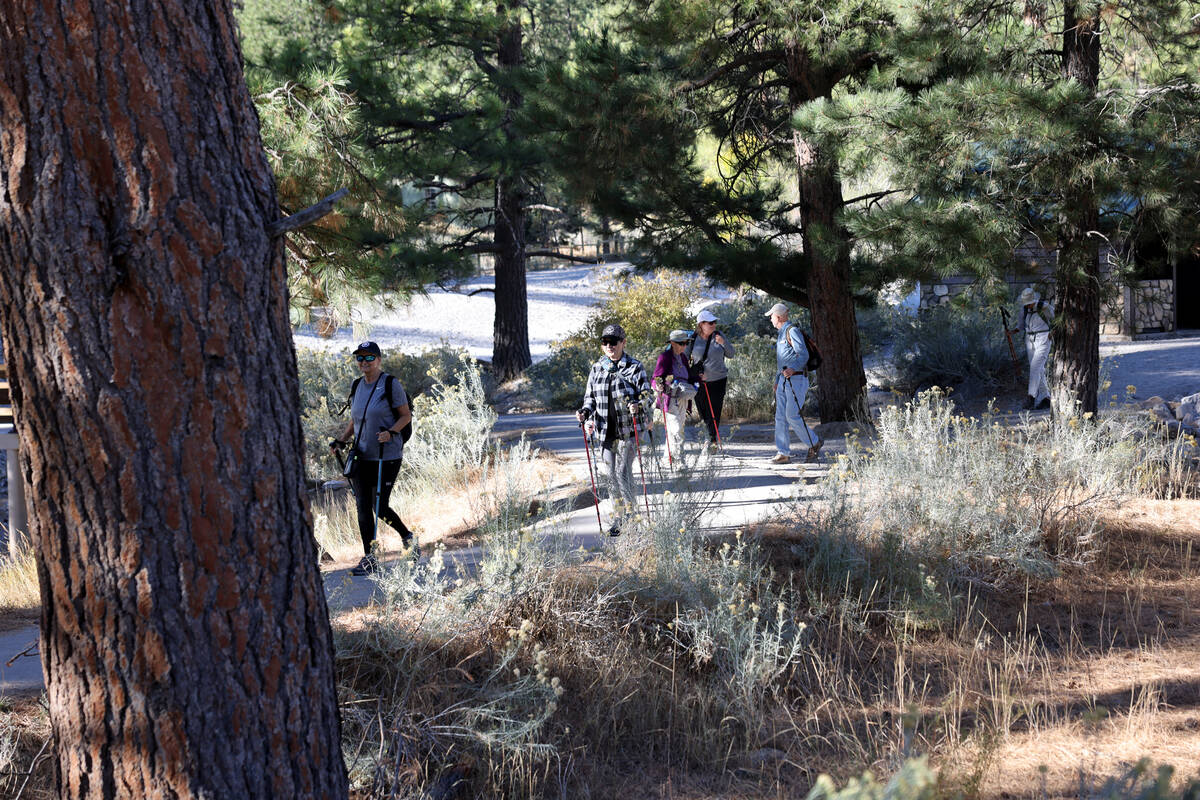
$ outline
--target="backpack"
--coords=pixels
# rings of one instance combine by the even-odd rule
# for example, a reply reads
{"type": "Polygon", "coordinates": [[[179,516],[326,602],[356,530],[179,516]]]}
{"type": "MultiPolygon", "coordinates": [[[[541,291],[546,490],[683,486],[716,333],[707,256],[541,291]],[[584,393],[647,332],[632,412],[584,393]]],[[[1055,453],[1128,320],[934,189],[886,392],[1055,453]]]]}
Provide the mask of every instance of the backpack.
{"type": "Polygon", "coordinates": [[[805,366],[805,372],[811,372],[820,368],[823,360],[820,351],[815,342],[806,331],[793,323],[789,323],[792,328],[794,328],[800,332],[806,349],[808,353],[808,359],[805,366]]]}
{"type": "MultiPolygon", "coordinates": [[[[392,395],[393,376],[389,374],[385,374],[385,395],[387,399],[388,407],[394,411],[395,407],[392,395]]],[[[407,443],[411,438],[413,431],[413,426],[412,417],[410,421],[399,431],[402,442],[407,443]]],[[[354,395],[361,381],[361,377],[354,380],[350,389],[347,400],[346,408],[349,408],[352,403],[354,395]]],[[[410,413],[412,408],[410,397],[410,413]]]]}

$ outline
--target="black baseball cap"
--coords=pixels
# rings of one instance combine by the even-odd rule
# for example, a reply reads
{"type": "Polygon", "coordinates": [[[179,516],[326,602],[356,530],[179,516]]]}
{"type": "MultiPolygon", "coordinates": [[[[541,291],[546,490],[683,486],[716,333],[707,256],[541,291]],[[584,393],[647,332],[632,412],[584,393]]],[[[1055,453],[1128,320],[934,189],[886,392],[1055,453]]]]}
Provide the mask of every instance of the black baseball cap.
{"type": "Polygon", "coordinates": [[[606,326],[601,333],[601,338],[614,338],[619,340],[623,340],[627,337],[622,327],[618,324],[613,323],[606,326]]]}
{"type": "Polygon", "coordinates": [[[353,351],[353,355],[368,354],[379,357],[382,355],[378,344],[372,341],[364,341],[358,345],[356,349],[353,351]]]}

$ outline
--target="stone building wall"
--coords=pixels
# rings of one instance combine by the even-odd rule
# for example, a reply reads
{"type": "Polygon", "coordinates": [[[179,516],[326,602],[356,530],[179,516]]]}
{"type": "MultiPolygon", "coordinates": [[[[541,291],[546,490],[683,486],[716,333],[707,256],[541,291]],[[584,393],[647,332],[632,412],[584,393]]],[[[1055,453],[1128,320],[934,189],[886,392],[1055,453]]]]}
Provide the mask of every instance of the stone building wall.
{"type": "Polygon", "coordinates": [[[1174,331],[1175,311],[1175,297],[1174,282],[1168,278],[1140,282],[1119,292],[1107,302],[1102,310],[1101,336],[1114,336],[1130,333],[1135,336],[1144,334],[1170,332],[1174,331]],[[1127,301],[1133,305],[1132,331],[1124,330],[1125,306],[1127,301]]]}
{"type": "MultiPolygon", "coordinates": [[[[1101,309],[1101,336],[1135,335],[1173,330],[1175,298],[1173,280],[1140,281],[1136,286],[1115,292],[1113,297],[1105,301],[1101,309]],[[1125,304],[1127,296],[1131,301],[1134,312],[1130,327],[1125,321],[1125,304]]],[[[1031,287],[1053,303],[1053,273],[1057,260],[1057,252],[1044,249],[1031,238],[1015,250],[1013,269],[1004,277],[1014,300],[1024,288],[1031,287]]],[[[967,276],[952,276],[921,284],[920,308],[924,310],[946,303],[972,291],[976,281],[967,276]]],[[[1106,247],[1099,253],[1103,264],[1113,263],[1116,253],[1111,247],[1106,247]]]]}

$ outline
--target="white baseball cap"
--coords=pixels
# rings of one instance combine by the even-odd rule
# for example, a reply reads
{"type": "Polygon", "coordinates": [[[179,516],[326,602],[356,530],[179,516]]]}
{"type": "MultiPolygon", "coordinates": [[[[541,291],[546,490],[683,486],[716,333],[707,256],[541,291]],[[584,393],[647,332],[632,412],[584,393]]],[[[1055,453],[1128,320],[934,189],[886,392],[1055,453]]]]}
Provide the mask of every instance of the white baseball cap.
{"type": "Polygon", "coordinates": [[[696,321],[697,323],[710,322],[717,322],[717,319],[713,313],[707,309],[703,309],[697,314],[696,321]]]}
{"type": "Polygon", "coordinates": [[[780,302],[775,304],[764,316],[780,315],[786,318],[789,314],[788,308],[784,303],[780,302]]]}

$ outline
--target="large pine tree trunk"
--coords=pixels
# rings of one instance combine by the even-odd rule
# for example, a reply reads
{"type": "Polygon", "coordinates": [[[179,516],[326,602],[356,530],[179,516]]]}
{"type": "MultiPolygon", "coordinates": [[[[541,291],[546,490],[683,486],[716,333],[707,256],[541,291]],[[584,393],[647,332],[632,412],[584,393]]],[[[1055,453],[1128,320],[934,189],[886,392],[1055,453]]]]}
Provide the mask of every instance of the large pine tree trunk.
{"type": "MultiPolygon", "coordinates": [[[[510,165],[497,181],[496,192],[495,247],[495,300],[493,370],[498,380],[504,381],[520,375],[531,363],[528,334],[528,311],[526,291],[526,188],[520,165],[510,165]]],[[[506,142],[511,149],[519,145],[513,119],[524,99],[509,76],[521,67],[523,60],[522,28],[520,21],[521,0],[510,0],[499,12],[508,16],[508,22],[501,34],[498,51],[501,87],[500,94],[507,110],[501,127],[506,142]]]]}
{"type": "MultiPolygon", "coordinates": [[[[1053,405],[1057,413],[1064,415],[1096,411],[1099,373],[1100,273],[1098,237],[1093,233],[1099,227],[1098,199],[1084,182],[1073,197],[1065,198],[1064,208],[1068,217],[1060,227],[1059,260],[1056,272],[1058,317],[1052,331],[1051,387],[1053,405]]],[[[1086,17],[1079,18],[1075,2],[1068,2],[1064,8],[1063,77],[1078,82],[1094,95],[1098,85],[1100,64],[1100,19],[1098,9],[1086,17]]]]}
{"type": "Polygon", "coordinates": [[[821,350],[823,362],[818,375],[817,393],[822,421],[868,419],[865,389],[866,383],[850,278],[850,236],[838,219],[843,203],[840,182],[828,155],[820,152],[796,133],[795,144],[799,184],[800,210],[803,227],[803,244],[810,263],[808,291],[814,339],[821,350]]]}
{"type": "Polygon", "coordinates": [[[62,3],[56,0],[8,0],[0,6],[0,303],[7,361],[20,392],[14,397],[42,592],[42,652],[61,797],[345,797],[331,635],[305,498],[296,370],[287,317],[283,247],[263,230],[279,213],[252,103],[245,88],[229,1],[62,3]]]}

